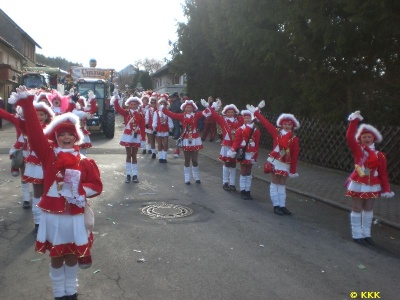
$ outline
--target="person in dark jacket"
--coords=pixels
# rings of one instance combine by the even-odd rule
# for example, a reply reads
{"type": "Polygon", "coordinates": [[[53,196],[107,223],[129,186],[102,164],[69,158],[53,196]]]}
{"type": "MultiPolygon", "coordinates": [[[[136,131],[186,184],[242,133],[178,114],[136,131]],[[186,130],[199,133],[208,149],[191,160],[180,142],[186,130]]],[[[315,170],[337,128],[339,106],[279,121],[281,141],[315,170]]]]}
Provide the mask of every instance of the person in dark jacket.
{"type": "MultiPolygon", "coordinates": [[[[180,106],[181,108],[181,100],[180,100],[178,92],[174,92],[170,97],[170,103],[171,103],[170,107],[170,111],[174,113],[180,113],[182,112],[180,106]]],[[[181,133],[180,125],[181,125],[179,120],[173,119],[174,130],[173,133],[173,139],[175,139],[175,140],[179,138],[181,133]]]]}

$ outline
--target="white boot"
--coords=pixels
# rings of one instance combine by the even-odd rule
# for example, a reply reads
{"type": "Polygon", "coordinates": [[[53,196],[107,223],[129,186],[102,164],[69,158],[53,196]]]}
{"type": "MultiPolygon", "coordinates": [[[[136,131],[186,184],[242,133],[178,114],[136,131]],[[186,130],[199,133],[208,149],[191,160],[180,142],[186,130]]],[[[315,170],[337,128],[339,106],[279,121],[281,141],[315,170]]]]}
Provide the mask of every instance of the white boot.
{"type": "Polygon", "coordinates": [[[136,163],[132,163],[132,181],[136,183],[138,183],[139,182],[138,177],[138,164],[136,163]]]}
{"type": "Polygon", "coordinates": [[[287,215],[291,215],[292,214],[286,207],[286,186],[284,185],[277,185],[278,189],[278,195],[279,203],[279,207],[282,212],[287,215]]]}
{"type": "Polygon", "coordinates": [[[190,169],[192,168],[188,167],[184,167],[184,179],[186,184],[190,184],[190,169]]]}
{"type": "Polygon", "coordinates": [[[53,292],[53,296],[56,297],[63,297],[66,295],[65,292],[65,276],[64,265],[60,268],[56,269],[50,266],[50,271],[49,275],[51,280],[52,280],[53,292]]]}
{"type": "Polygon", "coordinates": [[[253,200],[253,198],[250,192],[251,189],[252,175],[248,175],[250,176],[245,176],[246,180],[246,184],[245,189],[247,197],[247,200],[253,200]]]}
{"type": "Polygon", "coordinates": [[[167,160],[167,157],[168,151],[163,151],[164,153],[164,160],[167,160]]]}
{"type": "Polygon", "coordinates": [[[286,186],[284,185],[277,185],[278,192],[279,206],[282,207],[286,207],[286,186]]]}
{"type": "Polygon", "coordinates": [[[250,192],[252,179],[252,175],[248,176],[246,176],[246,185],[245,190],[248,192],[250,192]]]}
{"type": "Polygon", "coordinates": [[[29,202],[31,201],[30,196],[30,184],[28,183],[21,183],[22,197],[24,202],[25,201],[29,202]]]}
{"type": "Polygon", "coordinates": [[[274,183],[271,183],[270,186],[270,195],[271,201],[274,207],[279,206],[278,188],[278,185],[274,183]]]}
{"type": "Polygon", "coordinates": [[[362,214],[362,235],[364,238],[371,237],[371,229],[373,217],[373,212],[372,210],[370,211],[363,211],[362,214]]]}
{"type": "Polygon", "coordinates": [[[229,180],[230,186],[235,186],[236,178],[236,168],[229,168],[230,172],[229,173],[229,180]]]}
{"type": "Polygon", "coordinates": [[[362,215],[361,213],[357,213],[353,211],[352,211],[350,215],[351,223],[352,235],[353,239],[359,239],[363,238],[362,229],[362,215]]]}
{"type": "Polygon", "coordinates": [[[132,174],[131,175],[132,164],[130,162],[126,162],[126,175],[129,176],[127,175],[131,176],[132,174]]]}
{"type": "Polygon", "coordinates": [[[37,205],[40,201],[41,198],[39,197],[40,198],[33,197],[32,200],[32,207],[33,219],[35,224],[39,224],[40,223],[40,219],[41,217],[42,211],[37,205]]]}
{"type": "Polygon", "coordinates": [[[245,176],[241,175],[240,174],[239,181],[239,187],[241,192],[244,191],[245,191],[246,185],[246,180],[245,176]]]}
{"type": "Polygon", "coordinates": [[[65,270],[65,295],[70,296],[76,294],[77,292],[78,281],[77,276],[78,268],[78,264],[77,264],[74,266],[70,267],[66,265],[64,266],[65,270]]]}
{"type": "Polygon", "coordinates": [[[223,173],[222,171],[223,184],[228,183],[229,181],[229,168],[224,165],[223,166],[223,173]]]}
{"type": "Polygon", "coordinates": [[[201,183],[199,176],[199,168],[198,166],[196,167],[192,167],[192,169],[193,179],[194,179],[196,183],[201,183]]]}
{"type": "Polygon", "coordinates": [[[137,177],[138,173],[138,165],[137,163],[133,163],[131,164],[132,168],[132,175],[134,176],[136,175],[137,177]]]}

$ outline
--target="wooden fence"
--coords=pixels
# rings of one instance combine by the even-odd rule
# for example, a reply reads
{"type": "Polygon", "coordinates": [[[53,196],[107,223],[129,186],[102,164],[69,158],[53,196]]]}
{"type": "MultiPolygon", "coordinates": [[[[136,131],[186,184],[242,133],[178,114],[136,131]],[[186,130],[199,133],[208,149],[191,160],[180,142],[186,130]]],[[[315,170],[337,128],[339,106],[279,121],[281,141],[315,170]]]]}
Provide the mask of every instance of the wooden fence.
{"type": "MultiPolygon", "coordinates": [[[[299,160],[316,165],[343,171],[350,172],[353,170],[354,166],[353,158],[346,141],[347,122],[335,123],[325,123],[316,119],[304,118],[299,117],[301,127],[296,131],[296,135],[300,138],[300,149],[299,160]]],[[[383,138],[383,142],[375,145],[377,150],[384,152],[387,158],[387,169],[389,176],[389,182],[396,184],[400,184],[400,127],[388,126],[375,126],[381,133],[383,138]]],[[[262,133],[260,142],[261,146],[272,150],[272,140],[270,136],[260,124],[259,127],[262,133]]],[[[262,113],[272,124],[275,124],[279,114],[262,113]]]]}

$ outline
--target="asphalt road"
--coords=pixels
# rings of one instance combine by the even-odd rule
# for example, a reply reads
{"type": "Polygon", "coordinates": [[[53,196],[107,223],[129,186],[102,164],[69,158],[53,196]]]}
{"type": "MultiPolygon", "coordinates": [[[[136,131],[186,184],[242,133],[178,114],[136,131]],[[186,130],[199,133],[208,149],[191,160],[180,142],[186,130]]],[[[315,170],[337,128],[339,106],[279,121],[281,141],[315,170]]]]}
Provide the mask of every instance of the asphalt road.
{"type": "MultiPolygon", "coordinates": [[[[243,201],[238,192],[227,192],[222,189],[220,163],[200,155],[200,168],[201,184],[184,185],[183,176],[183,160],[170,157],[167,164],[162,164],[146,155],[139,155],[139,183],[124,184],[124,149],[118,145],[119,133],[110,141],[97,134],[91,136],[95,147],[87,155],[96,160],[100,168],[104,184],[104,193],[91,202],[96,215],[93,252],[93,265],[89,270],[79,270],[79,299],[138,299],[142,300],[237,299],[358,299],[379,295],[380,299],[397,299],[400,292],[398,281],[400,266],[400,231],[389,227],[377,225],[372,228],[377,245],[373,247],[362,247],[351,241],[348,212],[288,192],[288,205],[294,216],[278,216],[273,213],[268,197],[268,187],[265,182],[253,180],[252,192],[255,201],[243,201]],[[143,211],[166,215],[191,214],[183,217],[157,218],[144,215],[143,211]],[[371,292],[380,294],[361,294],[361,292],[371,292]],[[353,291],[357,297],[350,297],[353,291]]],[[[49,256],[34,253],[33,221],[31,211],[22,209],[18,178],[11,177],[9,170],[8,149],[4,146],[10,138],[14,138],[12,129],[2,128],[0,135],[0,299],[52,299],[51,284],[48,274],[49,256]]],[[[117,133],[122,127],[117,118],[117,133]]]]}

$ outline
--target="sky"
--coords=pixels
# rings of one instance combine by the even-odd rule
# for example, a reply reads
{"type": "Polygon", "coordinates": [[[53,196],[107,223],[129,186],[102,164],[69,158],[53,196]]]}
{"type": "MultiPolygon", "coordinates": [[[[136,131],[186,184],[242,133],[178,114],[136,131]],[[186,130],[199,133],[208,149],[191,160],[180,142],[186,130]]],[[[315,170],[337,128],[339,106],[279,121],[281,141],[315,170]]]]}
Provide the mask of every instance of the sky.
{"type": "Polygon", "coordinates": [[[161,60],[170,58],[168,41],[176,42],[177,38],[177,22],[185,22],[182,7],[184,0],[114,0],[107,1],[77,0],[59,1],[55,0],[2,0],[0,6],[3,11],[43,49],[36,47],[36,53],[51,57],[60,57],[75,63],[80,63],[85,67],[89,67],[89,59],[96,59],[98,68],[112,68],[119,71],[135,61],[147,58],[161,60]]]}

